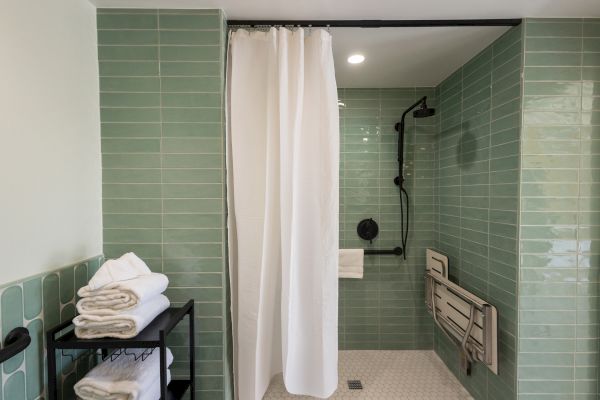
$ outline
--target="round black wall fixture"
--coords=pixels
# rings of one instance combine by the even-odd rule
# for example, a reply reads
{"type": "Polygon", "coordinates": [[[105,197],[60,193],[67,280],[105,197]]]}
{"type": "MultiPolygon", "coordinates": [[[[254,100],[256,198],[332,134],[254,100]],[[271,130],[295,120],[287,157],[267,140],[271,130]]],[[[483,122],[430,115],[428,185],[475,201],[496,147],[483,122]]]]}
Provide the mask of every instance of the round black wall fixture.
{"type": "Polygon", "coordinates": [[[357,232],[358,236],[362,239],[371,241],[377,237],[379,229],[377,223],[371,218],[365,219],[359,222],[357,226],[357,232]]]}

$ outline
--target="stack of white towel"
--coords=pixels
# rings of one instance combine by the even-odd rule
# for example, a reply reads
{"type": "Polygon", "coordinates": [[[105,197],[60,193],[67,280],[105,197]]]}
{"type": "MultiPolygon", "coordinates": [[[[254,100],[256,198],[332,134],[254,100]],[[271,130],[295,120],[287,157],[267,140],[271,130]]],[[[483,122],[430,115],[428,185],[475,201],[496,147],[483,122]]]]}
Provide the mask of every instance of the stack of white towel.
{"type": "MultiPolygon", "coordinates": [[[[145,349],[132,350],[137,355],[122,355],[112,362],[108,359],[88,372],[85,377],[75,384],[74,389],[79,399],[86,400],[156,400],[160,398],[160,360],[159,349],[155,349],[143,362],[141,356],[145,349]]],[[[174,360],[171,351],[167,348],[167,364],[169,367],[174,360]]],[[[170,371],[167,369],[167,385],[171,378],[170,371]]]]}
{"type": "Polygon", "coordinates": [[[77,303],[77,309],[80,314],[73,319],[76,337],[87,339],[107,337],[120,338],[129,338],[134,337],[140,332],[161,313],[170,306],[169,300],[162,294],[168,286],[168,279],[164,274],[153,273],[143,261],[133,253],[127,253],[118,259],[106,261],[91,279],[87,285],[79,289],[78,294],[81,299],[77,303]]]}

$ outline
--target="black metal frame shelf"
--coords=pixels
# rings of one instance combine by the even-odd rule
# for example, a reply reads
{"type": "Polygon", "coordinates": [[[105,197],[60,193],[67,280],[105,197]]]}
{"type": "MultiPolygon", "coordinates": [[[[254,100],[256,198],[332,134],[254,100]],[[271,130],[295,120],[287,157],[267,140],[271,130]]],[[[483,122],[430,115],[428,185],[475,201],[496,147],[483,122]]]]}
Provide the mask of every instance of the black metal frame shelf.
{"type": "Polygon", "coordinates": [[[56,363],[56,350],[102,350],[103,358],[111,357],[109,350],[119,349],[127,355],[126,349],[158,349],[160,353],[161,400],[175,400],[182,399],[186,392],[190,391],[190,399],[195,400],[195,389],[194,314],[194,300],[189,300],[183,307],[171,307],[160,314],[141,332],[136,337],[129,339],[115,339],[111,338],[93,339],[80,339],[76,337],[70,320],[63,323],[51,329],[46,332],[48,371],[48,400],[57,400],[56,363]],[[183,319],[187,315],[189,319],[189,372],[190,378],[186,380],[173,380],[166,386],[167,377],[166,350],[166,337],[183,319]]]}

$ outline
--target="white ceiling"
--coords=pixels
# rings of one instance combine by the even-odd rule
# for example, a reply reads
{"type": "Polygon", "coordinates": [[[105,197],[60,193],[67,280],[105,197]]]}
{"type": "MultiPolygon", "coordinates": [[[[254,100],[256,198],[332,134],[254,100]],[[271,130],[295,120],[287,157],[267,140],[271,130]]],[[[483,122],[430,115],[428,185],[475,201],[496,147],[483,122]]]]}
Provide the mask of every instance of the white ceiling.
{"type": "Polygon", "coordinates": [[[336,72],[337,87],[382,87],[386,88],[418,86],[435,86],[505,32],[509,27],[442,27],[438,28],[387,28],[373,29],[339,28],[331,29],[336,72]],[[366,58],[362,64],[349,64],[347,60],[348,56],[355,53],[363,54],[366,58]]]}
{"type": "Polygon", "coordinates": [[[491,18],[543,17],[587,17],[600,16],[600,0],[428,0],[424,1],[404,0],[89,0],[99,7],[182,8],[219,8],[225,10],[229,19],[393,19],[446,19],[491,18]]]}
{"type": "MultiPolygon", "coordinates": [[[[443,28],[381,28],[377,29],[339,28],[332,29],[338,87],[384,87],[435,86],[506,31],[508,27],[447,27],[443,28]],[[359,51],[367,57],[363,64],[351,65],[346,62],[348,55],[359,51]]],[[[402,0],[195,0],[88,0],[98,7],[121,8],[188,8],[192,9],[213,8],[223,9],[229,19],[422,19],[459,19],[545,17],[600,17],[600,0],[430,0],[424,1],[402,0]]]]}

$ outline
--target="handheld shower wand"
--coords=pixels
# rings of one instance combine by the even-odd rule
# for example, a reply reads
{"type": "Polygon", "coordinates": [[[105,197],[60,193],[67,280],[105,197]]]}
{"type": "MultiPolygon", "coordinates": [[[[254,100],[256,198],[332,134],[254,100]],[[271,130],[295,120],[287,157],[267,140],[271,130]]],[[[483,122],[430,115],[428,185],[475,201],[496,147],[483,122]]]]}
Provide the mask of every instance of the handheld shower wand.
{"type": "Polygon", "coordinates": [[[399,133],[398,142],[398,154],[399,172],[398,176],[394,179],[394,183],[399,186],[400,196],[401,230],[401,236],[403,252],[403,258],[406,260],[408,232],[409,226],[409,197],[407,192],[404,187],[404,182],[405,180],[403,171],[404,167],[404,148],[405,118],[408,113],[419,105],[421,107],[413,112],[413,118],[424,118],[432,116],[436,113],[434,108],[428,108],[426,101],[428,96],[424,96],[408,108],[404,112],[399,123],[396,123],[395,128],[399,133]],[[406,213],[404,212],[404,208],[406,208],[406,213]]]}

